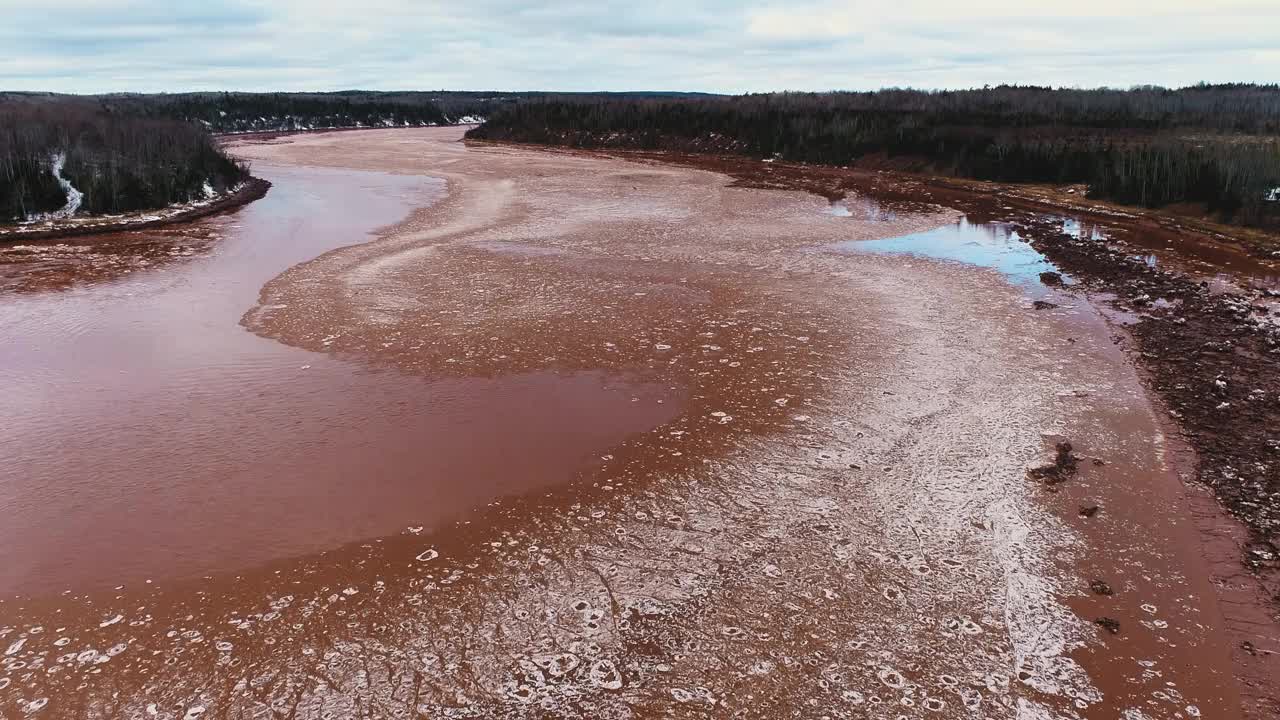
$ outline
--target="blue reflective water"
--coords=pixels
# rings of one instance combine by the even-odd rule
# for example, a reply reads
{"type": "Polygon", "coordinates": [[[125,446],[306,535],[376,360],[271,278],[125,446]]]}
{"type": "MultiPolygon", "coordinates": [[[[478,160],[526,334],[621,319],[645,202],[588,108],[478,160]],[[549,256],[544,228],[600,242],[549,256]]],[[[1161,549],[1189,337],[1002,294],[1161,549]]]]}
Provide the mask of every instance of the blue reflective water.
{"type": "Polygon", "coordinates": [[[1058,272],[1058,268],[1020,237],[1013,227],[1004,223],[972,223],[963,218],[958,223],[923,232],[898,237],[865,241],[846,241],[836,245],[840,250],[894,254],[904,254],[965,263],[997,270],[1014,282],[1039,287],[1039,273],[1051,271],[1058,272]]]}

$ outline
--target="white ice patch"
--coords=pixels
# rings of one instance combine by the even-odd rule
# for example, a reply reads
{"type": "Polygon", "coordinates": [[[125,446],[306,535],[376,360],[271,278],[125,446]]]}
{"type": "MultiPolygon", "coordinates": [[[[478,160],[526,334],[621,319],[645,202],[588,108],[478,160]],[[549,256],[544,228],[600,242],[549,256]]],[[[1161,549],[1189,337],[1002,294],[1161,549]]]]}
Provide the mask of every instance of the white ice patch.
{"type": "Polygon", "coordinates": [[[59,185],[66,195],[66,202],[61,209],[48,213],[33,215],[27,219],[31,222],[55,220],[70,218],[78,211],[83,201],[83,194],[70,183],[62,174],[66,160],[66,153],[56,153],[50,157],[50,169],[59,185]]]}
{"type": "MultiPolygon", "coordinates": [[[[1093,686],[1087,673],[1067,654],[1081,644],[1075,637],[1079,621],[1055,598],[1055,589],[1047,578],[1035,571],[1040,562],[1036,552],[1029,544],[1031,527],[1014,502],[1007,498],[988,508],[988,519],[994,531],[994,553],[1005,571],[1006,593],[1005,621],[1015,656],[1015,671],[1023,683],[1045,694],[1074,697],[1089,703],[1100,702],[1101,696],[1093,686]]],[[[1024,717],[1021,706],[1018,717],[1024,717]]]]}

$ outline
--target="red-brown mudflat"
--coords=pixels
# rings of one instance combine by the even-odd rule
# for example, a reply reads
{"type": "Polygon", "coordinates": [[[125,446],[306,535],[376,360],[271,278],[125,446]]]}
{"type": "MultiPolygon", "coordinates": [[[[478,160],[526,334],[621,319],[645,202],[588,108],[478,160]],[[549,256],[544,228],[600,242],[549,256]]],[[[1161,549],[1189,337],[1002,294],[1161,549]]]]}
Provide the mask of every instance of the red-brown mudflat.
{"type": "Polygon", "coordinates": [[[10,401],[0,411],[0,498],[6,520],[0,533],[0,712],[6,717],[815,717],[1238,718],[1243,715],[1222,617],[1163,423],[1103,314],[1078,295],[1017,285],[993,270],[925,258],[836,249],[834,243],[904,235],[955,223],[960,213],[931,205],[872,219],[834,216],[820,196],[737,186],[722,173],[526,149],[466,146],[455,128],[310,135],[237,148],[275,187],[265,200],[207,224],[214,239],[160,266],[133,266],[8,293],[0,359],[10,401]]]}

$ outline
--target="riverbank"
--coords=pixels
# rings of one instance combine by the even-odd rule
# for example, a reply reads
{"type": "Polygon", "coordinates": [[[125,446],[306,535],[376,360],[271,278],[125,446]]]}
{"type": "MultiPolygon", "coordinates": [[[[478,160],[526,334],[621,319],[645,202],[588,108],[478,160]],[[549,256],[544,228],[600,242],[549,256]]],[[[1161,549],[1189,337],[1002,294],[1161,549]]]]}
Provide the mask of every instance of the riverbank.
{"type": "Polygon", "coordinates": [[[428,127],[450,127],[471,128],[480,124],[483,120],[476,120],[442,125],[413,125],[382,127],[335,127],[268,130],[216,133],[212,134],[217,140],[225,144],[232,144],[240,142],[270,141],[275,139],[301,135],[309,135],[376,130],[382,131],[389,130],[421,130],[428,127]]]}
{"type": "Polygon", "coordinates": [[[238,208],[266,196],[272,184],[262,178],[250,177],[233,190],[209,200],[182,204],[164,208],[120,215],[78,216],[30,224],[0,225],[0,243],[9,242],[44,241],[64,238],[113,233],[136,230],[145,230],[185,223],[238,208]]]}
{"type": "MultiPolygon", "coordinates": [[[[955,180],[784,164],[763,164],[738,158],[636,153],[635,158],[727,172],[745,187],[787,188],[818,194],[831,200],[864,197],[912,210],[937,206],[955,208],[976,219],[1009,222],[1029,241],[1080,282],[1076,287],[1108,295],[1103,302],[1132,318],[1126,324],[1138,345],[1134,360],[1153,374],[1153,389],[1169,406],[1207,464],[1221,468],[1264,467],[1260,478],[1223,477],[1205,467],[1204,485],[1217,488],[1225,505],[1254,528],[1264,545],[1247,552],[1250,563],[1273,558],[1280,520],[1280,468],[1269,464],[1280,439],[1273,436],[1280,419],[1280,263],[1261,257],[1253,241],[1227,245],[1224,225],[1205,232],[1170,224],[1171,219],[1131,208],[1126,214],[1074,202],[1057,203],[1042,193],[1010,195],[1006,185],[957,185],[955,180]]],[[[605,153],[612,157],[628,157],[632,154],[605,153]]]]}
{"type": "MultiPolygon", "coordinates": [[[[211,201],[184,204],[160,209],[120,215],[80,216],[27,224],[0,225],[0,242],[43,241],[137,230],[148,230],[185,223],[238,208],[265,196],[272,184],[260,178],[250,177],[238,188],[211,201]]],[[[266,142],[298,135],[320,134],[389,129],[421,130],[420,125],[391,128],[343,127],[305,129],[216,133],[212,136],[223,145],[248,142],[266,142]]],[[[449,127],[471,128],[476,123],[460,123],[449,127]]]]}
{"type": "MultiPolygon", "coordinates": [[[[1078,300],[1106,307],[1116,331],[1115,339],[1136,366],[1186,452],[1169,452],[1184,482],[1228,624],[1234,665],[1255,717],[1271,717],[1280,711],[1280,547],[1280,433],[1280,266],[1273,258],[1277,240],[1273,235],[1090,202],[1067,195],[1064,199],[1035,186],[1025,187],[880,172],[755,161],[734,156],[606,151],[571,151],[589,156],[629,159],[725,172],[743,187],[799,190],[852,206],[868,200],[907,213],[943,207],[962,210],[971,221],[1006,223],[1069,276],[1065,291],[1078,300]],[[1202,488],[1213,494],[1216,504],[1198,498],[1202,488]]],[[[1055,303],[1036,307],[1052,311],[1055,303]]]]}

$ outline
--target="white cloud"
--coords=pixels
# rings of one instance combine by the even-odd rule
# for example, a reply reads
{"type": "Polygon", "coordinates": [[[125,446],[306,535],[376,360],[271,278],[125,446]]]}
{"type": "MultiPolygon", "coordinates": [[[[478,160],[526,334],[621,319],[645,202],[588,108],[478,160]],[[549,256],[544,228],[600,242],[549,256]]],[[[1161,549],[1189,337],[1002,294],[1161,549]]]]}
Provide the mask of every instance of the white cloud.
{"type": "Polygon", "coordinates": [[[1148,83],[1180,85],[1201,81],[1276,81],[1280,73],[1280,1],[1222,0],[1213,4],[1186,0],[1075,0],[1069,3],[1035,3],[1024,0],[852,0],[844,2],[690,1],[615,2],[492,0],[461,2],[278,0],[268,4],[234,0],[208,0],[198,5],[142,0],[0,0],[0,47],[0,88],[81,92],[204,89],[288,90],[449,88],[579,90],[672,89],[734,92],[779,89],[857,89],[883,86],[964,87],[1005,82],[1087,86],[1148,83]]]}

